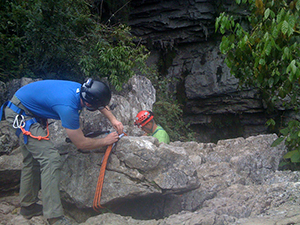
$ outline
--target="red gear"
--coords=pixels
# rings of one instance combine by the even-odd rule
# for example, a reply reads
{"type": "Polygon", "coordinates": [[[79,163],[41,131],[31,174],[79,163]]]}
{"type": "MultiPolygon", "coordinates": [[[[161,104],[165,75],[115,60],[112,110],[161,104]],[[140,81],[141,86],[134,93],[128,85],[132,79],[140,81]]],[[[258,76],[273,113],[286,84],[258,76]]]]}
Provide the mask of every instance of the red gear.
{"type": "Polygon", "coordinates": [[[154,118],[153,113],[151,111],[143,110],[139,112],[136,117],[134,121],[134,125],[138,126],[140,128],[147,124],[150,121],[154,118]]]}

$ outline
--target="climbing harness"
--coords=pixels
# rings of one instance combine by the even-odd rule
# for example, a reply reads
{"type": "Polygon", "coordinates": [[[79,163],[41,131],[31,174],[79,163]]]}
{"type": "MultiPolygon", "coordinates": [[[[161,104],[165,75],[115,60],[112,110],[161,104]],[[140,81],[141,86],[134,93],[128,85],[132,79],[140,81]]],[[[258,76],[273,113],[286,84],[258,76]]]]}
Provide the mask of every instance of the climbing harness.
{"type": "Polygon", "coordinates": [[[21,132],[22,134],[23,132],[24,142],[26,145],[28,141],[28,136],[29,136],[35,139],[42,140],[49,140],[49,132],[48,121],[46,125],[47,131],[47,135],[43,137],[44,136],[35,136],[29,131],[32,124],[39,122],[36,118],[28,119],[30,120],[25,120],[25,116],[27,116],[23,109],[20,108],[11,102],[10,101],[6,101],[1,107],[0,112],[0,122],[1,120],[3,115],[3,111],[5,107],[8,107],[18,114],[15,117],[13,124],[13,128],[17,129],[16,131],[16,135],[19,136],[21,132]]]}
{"type": "MultiPolygon", "coordinates": [[[[102,162],[98,179],[96,190],[93,203],[93,209],[98,213],[100,208],[104,208],[100,203],[103,186],[104,179],[105,173],[106,168],[108,159],[112,150],[115,146],[117,142],[113,143],[114,144],[109,145],[102,159],[102,162]]],[[[119,139],[123,137],[123,136],[127,136],[127,134],[123,133],[119,135],[119,139]]]]}
{"type": "MultiPolygon", "coordinates": [[[[30,125],[27,130],[23,127],[21,126],[19,127],[21,131],[24,134],[22,135],[26,135],[25,137],[29,136],[40,141],[41,140],[50,140],[49,137],[49,132],[48,121],[46,125],[47,131],[47,135],[45,136],[36,136],[32,135],[32,134],[29,130],[30,127],[33,123],[37,122],[35,118],[34,118],[25,122],[24,123],[26,128],[26,124],[29,122],[30,125]],[[30,122],[28,121],[31,121],[32,119],[32,122],[30,122]]],[[[26,145],[27,141],[26,142],[24,141],[26,145]]]]}

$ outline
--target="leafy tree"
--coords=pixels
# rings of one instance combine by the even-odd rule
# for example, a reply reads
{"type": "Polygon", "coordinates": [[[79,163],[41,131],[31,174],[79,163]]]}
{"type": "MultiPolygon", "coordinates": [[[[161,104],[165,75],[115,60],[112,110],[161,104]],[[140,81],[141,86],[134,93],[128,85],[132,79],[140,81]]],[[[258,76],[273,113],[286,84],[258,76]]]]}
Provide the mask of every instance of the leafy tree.
{"type": "MultiPolygon", "coordinates": [[[[236,3],[247,12],[246,17],[235,13],[223,12],[216,20],[216,30],[220,31],[223,35],[220,47],[222,53],[226,54],[226,62],[234,76],[239,78],[241,86],[246,85],[259,88],[270,109],[277,103],[281,104],[287,109],[299,110],[299,104],[300,63],[299,61],[300,49],[300,0],[236,0],[236,3]]],[[[280,131],[283,136],[274,142],[274,146],[284,140],[291,151],[284,157],[289,159],[294,163],[300,163],[300,131],[299,122],[295,118],[290,120],[287,126],[280,131]]],[[[267,125],[274,125],[275,121],[271,119],[267,125]]]]}
{"type": "Polygon", "coordinates": [[[145,61],[148,55],[148,51],[136,41],[134,37],[130,34],[130,30],[127,26],[117,23],[112,26],[110,24],[104,25],[98,22],[98,16],[91,13],[93,6],[84,0],[1,0],[0,11],[0,80],[6,81],[13,78],[19,78],[25,76],[31,77],[54,78],[80,80],[87,76],[100,77],[108,77],[111,82],[117,89],[121,88],[123,82],[127,81],[137,70],[144,72],[147,68],[145,61]]]}

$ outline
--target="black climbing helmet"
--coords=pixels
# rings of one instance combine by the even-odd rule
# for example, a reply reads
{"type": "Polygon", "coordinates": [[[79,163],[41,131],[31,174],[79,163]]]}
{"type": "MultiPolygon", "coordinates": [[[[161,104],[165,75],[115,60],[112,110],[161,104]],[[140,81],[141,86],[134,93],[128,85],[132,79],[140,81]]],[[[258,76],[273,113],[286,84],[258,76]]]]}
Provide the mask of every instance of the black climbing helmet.
{"type": "Polygon", "coordinates": [[[91,104],[91,106],[86,106],[86,108],[90,111],[94,111],[98,109],[102,109],[108,105],[110,101],[111,97],[111,92],[108,86],[104,83],[100,81],[96,81],[91,78],[88,78],[86,82],[82,84],[80,92],[80,96],[84,102],[91,104]]]}

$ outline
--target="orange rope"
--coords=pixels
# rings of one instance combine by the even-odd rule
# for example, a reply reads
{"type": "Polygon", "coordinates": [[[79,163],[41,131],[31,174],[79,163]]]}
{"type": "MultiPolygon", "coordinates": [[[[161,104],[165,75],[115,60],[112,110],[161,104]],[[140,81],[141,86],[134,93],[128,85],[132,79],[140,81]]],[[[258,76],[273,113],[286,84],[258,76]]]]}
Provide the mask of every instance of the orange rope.
{"type": "Polygon", "coordinates": [[[24,129],[25,128],[21,126],[20,128],[23,134],[31,137],[35,139],[38,139],[39,141],[42,140],[49,140],[49,131],[48,122],[47,124],[47,135],[43,137],[41,136],[37,136],[31,135],[33,134],[29,131],[27,131],[24,129]]]}
{"type": "MultiPolygon", "coordinates": [[[[101,208],[104,208],[100,203],[103,186],[105,173],[106,168],[108,159],[110,154],[112,150],[113,144],[111,145],[109,145],[108,148],[107,148],[104,156],[102,162],[98,179],[96,190],[93,203],[93,209],[98,212],[100,211],[97,211],[101,208]]],[[[125,133],[123,134],[126,136],[127,136],[125,133]]]]}

